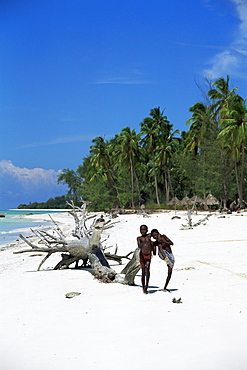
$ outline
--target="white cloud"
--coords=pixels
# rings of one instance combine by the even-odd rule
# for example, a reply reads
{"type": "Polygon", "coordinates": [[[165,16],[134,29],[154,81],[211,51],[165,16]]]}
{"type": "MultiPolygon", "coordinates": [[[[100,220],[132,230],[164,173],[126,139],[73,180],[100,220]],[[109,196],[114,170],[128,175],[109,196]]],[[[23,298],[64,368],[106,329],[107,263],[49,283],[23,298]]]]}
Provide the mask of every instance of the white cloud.
{"type": "Polygon", "coordinates": [[[212,65],[211,69],[206,70],[204,71],[206,75],[208,75],[213,79],[221,77],[223,77],[226,75],[230,75],[235,74],[237,73],[237,69],[240,65],[241,61],[240,63],[241,58],[233,53],[231,50],[227,50],[223,52],[216,55],[211,61],[212,65]]]}
{"type": "Polygon", "coordinates": [[[215,55],[215,57],[210,61],[211,67],[204,71],[209,76],[214,79],[227,75],[240,75],[243,68],[247,68],[247,4],[247,0],[229,0],[235,5],[236,11],[236,15],[239,19],[241,23],[236,30],[232,43],[221,52],[215,55]]]}
{"type": "Polygon", "coordinates": [[[236,11],[240,20],[241,20],[240,31],[243,32],[243,36],[246,37],[247,27],[247,1],[245,0],[231,0],[236,6],[236,11]]]}
{"type": "Polygon", "coordinates": [[[61,171],[56,171],[52,169],[47,170],[40,168],[36,168],[32,169],[16,167],[10,160],[0,160],[0,176],[8,175],[11,176],[22,183],[24,185],[28,185],[29,187],[34,185],[36,186],[40,184],[40,183],[45,184],[52,185],[57,184],[57,177],[61,171]]]}
{"type": "Polygon", "coordinates": [[[97,80],[91,83],[95,84],[115,84],[130,85],[134,85],[151,84],[156,83],[150,78],[149,74],[147,74],[142,71],[142,67],[140,68],[136,67],[129,70],[121,69],[111,70],[110,72],[104,71],[105,72],[100,71],[100,77],[95,79],[97,80]]]}
{"type": "Polygon", "coordinates": [[[21,203],[27,203],[36,201],[39,202],[46,201],[51,197],[63,195],[67,192],[67,186],[61,184],[57,184],[57,179],[62,170],[56,171],[52,169],[46,170],[42,168],[35,168],[31,169],[18,167],[13,164],[10,160],[0,160],[0,209],[4,209],[16,207],[21,203]]]}
{"type": "Polygon", "coordinates": [[[42,142],[33,142],[29,144],[24,145],[18,148],[24,149],[22,148],[38,147],[54,145],[68,143],[77,142],[90,141],[96,136],[90,135],[73,135],[75,136],[71,136],[61,137],[55,138],[51,140],[42,142]]]}
{"type": "Polygon", "coordinates": [[[131,85],[148,84],[152,82],[145,80],[141,80],[129,78],[115,77],[107,77],[109,78],[100,79],[97,81],[93,83],[96,84],[116,84],[131,85]]]}

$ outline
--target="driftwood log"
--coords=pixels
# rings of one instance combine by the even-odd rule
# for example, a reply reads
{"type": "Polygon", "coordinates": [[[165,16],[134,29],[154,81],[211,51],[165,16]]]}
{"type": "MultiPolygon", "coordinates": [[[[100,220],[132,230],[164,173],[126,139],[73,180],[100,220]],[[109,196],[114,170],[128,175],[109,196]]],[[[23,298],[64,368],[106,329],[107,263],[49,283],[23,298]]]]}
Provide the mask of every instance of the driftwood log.
{"type": "Polygon", "coordinates": [[[23,236],[19,237],[28,244],[32,248],[14,252],[16,254],[28,252],[44,252],[46,255],[38,266],[38,271],[45,261],[54,253],[61,252],[62,260],[56,265],[54,269],[68,268],[74,262],[77,268],[79,260],[83,261],[83,266],[91,267],[95,277],[105,282],[117,282],[129,285],[133,285],[135,276],[140,269],[139,256],[139,251],[135,251],[132,258],[120,274],[110,267],[107,259],[116,261],[121,264],[123,258],[130,259],[130,255],[134,252],[130,252],[125,256],[117,256],[117,247],[114,254],[105,253],[101,241],[101,234],[103,230],[113,227],[113,223],[109,221],[106,222],[102,216],[97,219],[95,215],[89,228],[87,226],[87,221],[93,217],[87,217],[85,202],[82,207],[75,207],[73,203],[70,203],[72,210],[68,212],[74,217],[75,227],[71,235],[76,239],[71,240],[67,239],[57,223],[50,217],[54,225],[53,231],[37,230],[30,229],[39,239],[39,243],[43,244],[39,247],[23,236]]]}
{"type": "Polygon", "coordinates": [[[134,280],[136,275],[140,269],[141,268],[139,260],[139,248],[137,248],[134,253],[132,258],[121,272],[121,274],[124,274],[125,276],[125,283],[129,285],[134,285],[134,280]]]}

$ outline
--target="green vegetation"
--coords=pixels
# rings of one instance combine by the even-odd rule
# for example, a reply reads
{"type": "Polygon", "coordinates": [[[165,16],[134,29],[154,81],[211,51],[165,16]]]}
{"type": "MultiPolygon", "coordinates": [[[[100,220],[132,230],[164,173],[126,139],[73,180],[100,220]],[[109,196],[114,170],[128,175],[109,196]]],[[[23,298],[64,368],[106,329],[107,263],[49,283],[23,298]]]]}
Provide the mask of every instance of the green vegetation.
{"type": "MultiPolygon", "coordinates": [[[[72,199],[77,205],[82,198],[89,202],[89,209],[98,211],[118,207],[139,207],[141,203],[145,201],[146,207],[156,208],[163,207],[169,209],[167,203],[174,195],[181,199],[185,196],[197,195],[202,198],[211,193],[221,201],[222,208],[228,206],[231,201],[239,198],[242,209],[247,195],[247,185],[245,176],[246,166],[247,115],[246,102],[241,96],[236,93],[237,88],[229,89],[229,75],[226,79],[220,78],[212,84],[208,84],[208,92],[204,92],[206,103],[197,102],[189,109],[192,117],[186,122],[190,126],[187,132],[175,130],[159,106],[150,110],[150,115],[140,123],[140,132],[125,126],[113,139],[107,140],[102,137],[96,137],[92,142],[89,155],[84,159],[76,171],[64,169],[57,182],[66,183],[70,189],[65,199],[72,199]]],[[[46,208],[57,208],[50,205],[46,208]]]]}
{"type": "Polygon", "coordinates": [[[69,197],[64,195],[62,196],[57,196],[53,198],[51,198],[46,202],[40,202],[42,203],[35,202],[27,204],[20,204],[18,207],[18,209],[63,209],[70,208],[67,204],[66,202],[69,200],[69,197]]]}

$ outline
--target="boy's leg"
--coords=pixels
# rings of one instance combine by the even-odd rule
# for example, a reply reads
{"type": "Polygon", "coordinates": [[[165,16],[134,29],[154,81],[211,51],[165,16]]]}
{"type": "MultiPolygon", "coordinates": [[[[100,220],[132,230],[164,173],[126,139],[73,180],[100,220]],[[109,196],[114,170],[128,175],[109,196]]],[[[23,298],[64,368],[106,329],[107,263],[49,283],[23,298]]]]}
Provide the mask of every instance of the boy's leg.
{"type": "Polygon", "coordinates": [[[172,269],[168,264],[167,268],[168,266],[168,273],[164,288],[164,292],[170,292],[169,288],[168,290],[167,287],[172,275],[172,269]]]}
{"type": "Polygon", "coordinates": [[[143,292],[145,292],[145,265],[143,264],[141,264],[142,274],[141,280],[142,284],[143,292]]]}
{"type": "Polygon", "coordinates": [[[145,286],[145,293],[147,293],[149,281],[150,275],[150,261],[146,261],[145,268],[145,275],[146,279],[145,286]]]}

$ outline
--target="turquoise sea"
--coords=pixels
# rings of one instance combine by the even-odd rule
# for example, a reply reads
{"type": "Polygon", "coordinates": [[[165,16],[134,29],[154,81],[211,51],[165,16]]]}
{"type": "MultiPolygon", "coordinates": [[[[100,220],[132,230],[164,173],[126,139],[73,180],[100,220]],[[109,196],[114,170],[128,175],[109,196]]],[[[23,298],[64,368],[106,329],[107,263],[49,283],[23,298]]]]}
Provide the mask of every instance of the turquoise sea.
{"type": "Polygon", "coordinates": [[[0,249],[4,249],[10,244],[15,242],[19,238],[19,234],[28,235],[32,234],[30,228],[39,226],[40,225],[44,226],[48,226],[52,223],[41,220],[27,219],[22,217],[23,215],[32,214],[43,214],[51,213],[64,212],[65,211],[56,210],[52,211],[48,210],[0,210],[0,215],[5,214],[5,217],[0,217],[0,249]]]}

